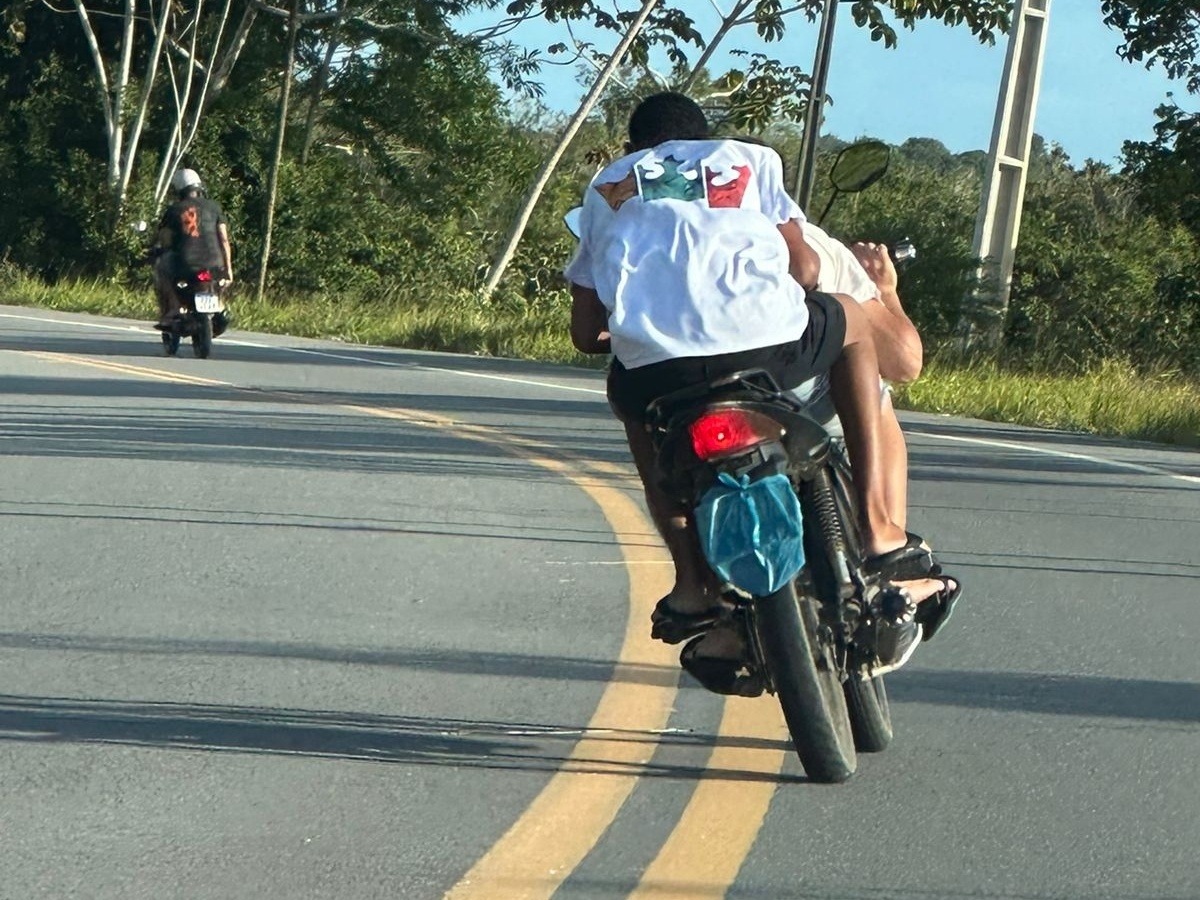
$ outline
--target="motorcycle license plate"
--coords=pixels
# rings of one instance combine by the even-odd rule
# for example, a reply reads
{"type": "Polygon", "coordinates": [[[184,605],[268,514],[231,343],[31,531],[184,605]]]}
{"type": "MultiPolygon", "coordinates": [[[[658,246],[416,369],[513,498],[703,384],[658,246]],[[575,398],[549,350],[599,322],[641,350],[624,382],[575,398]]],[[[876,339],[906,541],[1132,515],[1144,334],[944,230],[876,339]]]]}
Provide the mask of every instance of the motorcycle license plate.
{"type": "Polygon", "coordinates": [[[196,294],[194,298],[194,308],[196,312],[203,313],[216,313],[221,311],[221,303],[218,295],[212,294],[196,294]]]}

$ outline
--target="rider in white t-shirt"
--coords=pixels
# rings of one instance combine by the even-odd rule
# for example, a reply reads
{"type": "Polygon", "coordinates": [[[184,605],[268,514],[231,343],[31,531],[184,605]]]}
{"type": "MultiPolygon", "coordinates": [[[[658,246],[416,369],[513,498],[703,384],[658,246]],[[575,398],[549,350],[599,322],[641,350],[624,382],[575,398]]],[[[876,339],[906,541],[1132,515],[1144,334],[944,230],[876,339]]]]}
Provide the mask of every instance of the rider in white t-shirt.
{"type": "Polygon", "coordinates": [[[620,158],[597,175],[584,200],[580,229],[586,237],[564,274],[572,283],[595,290],[606,307],[613,352],[627,370],[679,357],[697,357],[748,350],[800,339],[810,321],[803,288],[791,275],[789,249],[777,227],[793,220],[804,223],[803,214],[784,189],[780,156],[770,149],[731,140],[671,141],[620,158]]]}

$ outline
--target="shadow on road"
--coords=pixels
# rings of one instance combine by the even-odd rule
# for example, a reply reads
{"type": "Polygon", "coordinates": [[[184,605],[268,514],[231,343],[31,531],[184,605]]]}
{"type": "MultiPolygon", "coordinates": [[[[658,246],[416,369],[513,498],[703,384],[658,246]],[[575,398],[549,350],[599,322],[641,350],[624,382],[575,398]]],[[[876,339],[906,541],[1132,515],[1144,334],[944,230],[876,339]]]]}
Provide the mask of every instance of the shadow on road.
{"type": "Polygon", "coordinates": [[[494,651],[432,650],[424,648],[379,648],[343,647],[294,642],[211,640],[21,633],[0,633],[0,647],[17,650],[45,650],[136,655],[238,657],[297,660],[408,669],[449,674],[565,681],[600,682],[620,681],[669,688],[678,683],[680,671],[679,667],[642,664],[616,665],[613,660],[539,655],[535,656],[494,651]]]}
{"type": "Polygon", "coordinates": [[[589,730],[579,726],[500,722],[240,706],[0,695],[0,741],[91,743],[218,752],[265,753],[395,763],[555,772],[561,771],[665,779],[796,782],[803,778],[766,771],[744,771],[654,762],[628,762],[604,757],[603,747],[614,742],[645,744],[657,749],[687,747],[705,749],[730,746],[777,751],[780,743],[749,738],[607,729],[589,730]]]}
{"type": "Polygon", "coordinates": [[[923,703],[1030,713],[1187,723],[1200,723],[1200,684],[1195,683],[1036,673],[907,669],[888,680],[888,695],[894,703],[923,703]]]}
{"type": "Polygon", "coordinates": [[[399,512],[411,513],[411,518],[382,519],[366,516],[356,517],[290,513],[270,511],[196,509],[184,506],[152,506],[132,504],[101,504],[46,501],[16,501],[0,499],[0,515],[20,519],[62,519],[74,522],[141,523],[161,523],[168,526],[193,525],[243,529],[288,529],[396,535],[415,535],[509,541],[536,541],[552,544],[573,544],[612,548],[621,546],[658,548],[658,539],[649,533],[614,532],[611,527],[568,527],[559,521],[543,524],[532,518],[487,522],[486,517],[496,518],[494,511],[442,506],[435,521],[431,521],[427,505],[395,501],[391,506],[399,512]]]}
{"type": "MultiPolygon", "coordinates": [[[[303,643],[95,636],[9,632],[0,634],[0,647],[7,649],[174,656],[251,657],[401,668],[450,674],[569,681],[607,682],[618,681],[671,688],[679,682],[679,668],[644,664],[616,665],[612,660],[518,654],[493,651],[433,650],[422,648],[355,648],[303,643]]],[[[896,703],[923,703],[1029,713],[1187,723],[1200,723],[1200,683],[1041,673],[915,669],[907,668],[888,679],[888,695],[896,703]]],[[[700,690],[688,678],[679,686],[700,690]]]]}
{"type": "Polygon", "coordinates": [[[5,402],[0,407],[0,452],[9,455],[58,456],[177,460],[184,454],[198,462],[373,471],[449,470],[462,475],[480,474],[481,468],[506,477],[559,478],[523,460],[538,453],[561,454],[631,468],[623,435],[605,407],[593,402],[528,400],[514,397],[313,391],[272,392],[199,385],[102,378],[17,378],[5,379],[5,402]],[[506,451],[495,439],[440,423],[446,415],[463,421],[482,420],[497,438],[536,443],[506,451]],[[346,406],[404,410],[418,418],[426,411],[440,417],[430,423],[364,415],[346,406]],[[22,397],[54,397],[54,406],[19,402],[22,397]],[[152,401],[135,407],[123,402],[129,400],[152,401]]]}

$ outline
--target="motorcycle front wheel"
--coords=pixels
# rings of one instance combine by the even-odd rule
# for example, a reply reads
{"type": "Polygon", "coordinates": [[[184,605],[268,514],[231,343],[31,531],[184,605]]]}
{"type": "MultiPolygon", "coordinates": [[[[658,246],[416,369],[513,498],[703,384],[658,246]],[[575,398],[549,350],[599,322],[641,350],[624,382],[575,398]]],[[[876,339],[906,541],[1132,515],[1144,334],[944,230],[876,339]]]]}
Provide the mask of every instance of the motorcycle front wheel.
{"type": "Polygon", "coordinates": [[[199,315],[192,338],[193,351],[196,358],[207,359],[211,352],[213,337],[213,324],[211,315],[199,315]]]}
{"type": "Polygon", "coordinates": [[[853,774],[857,765],[856,747],[841,679],[831,654],[818,639],[816,610],[812,599],[798,594],[793,583],[777,592],[754,602],[755,634],[767,673],[781,706],[794,746],[806,773],[811,780],[824,783],[842,783],[853,774]]]}
{"type": "Polygon", "coordinates": [[[869,753],[881,752],[890,745],[893,735],[889,703],[882,675],[868,680],[863,680],[852,674],[843,686],[857,751],[869,753]]]}

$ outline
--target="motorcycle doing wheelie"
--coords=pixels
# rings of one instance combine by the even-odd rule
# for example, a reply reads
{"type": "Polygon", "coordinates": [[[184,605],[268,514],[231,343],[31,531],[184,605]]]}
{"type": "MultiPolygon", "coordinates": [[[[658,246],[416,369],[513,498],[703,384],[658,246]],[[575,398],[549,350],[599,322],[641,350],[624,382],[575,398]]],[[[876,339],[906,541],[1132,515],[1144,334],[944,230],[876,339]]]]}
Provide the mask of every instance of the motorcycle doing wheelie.
{"type": "Polygon", "coordinates": [[[228,315],[222,296],[226,282],[210,269],[201,269],[175,281],[174,285],[179,308],[161,326],[163,347],[166,354],[172,356],[177,354],[181,340],[185,337],[190,337],[195,357],[207,359],[211,353],[213,339],[224,332],[228,324],[228,315]]]}

